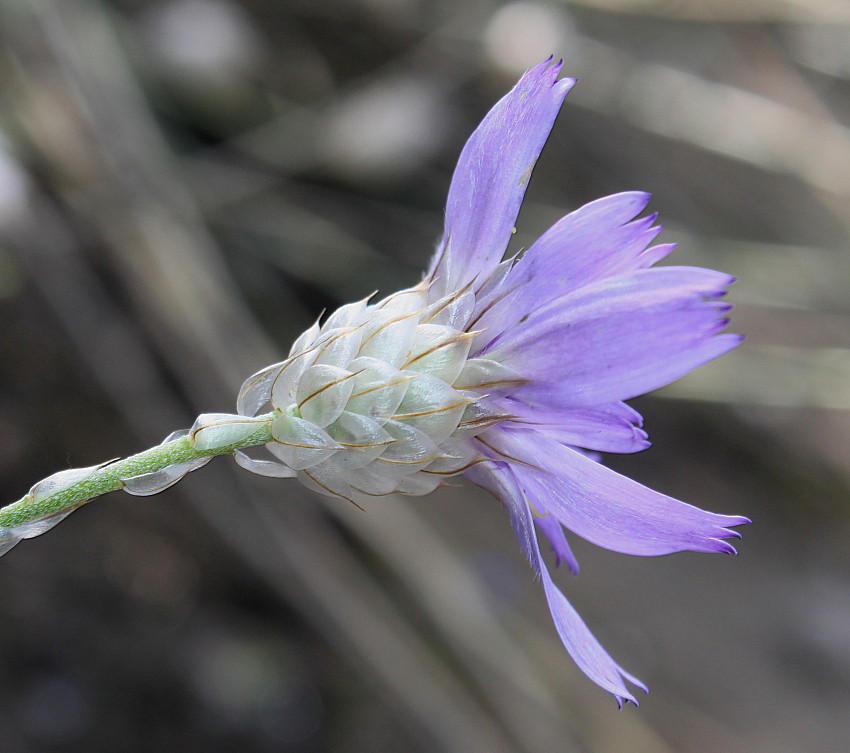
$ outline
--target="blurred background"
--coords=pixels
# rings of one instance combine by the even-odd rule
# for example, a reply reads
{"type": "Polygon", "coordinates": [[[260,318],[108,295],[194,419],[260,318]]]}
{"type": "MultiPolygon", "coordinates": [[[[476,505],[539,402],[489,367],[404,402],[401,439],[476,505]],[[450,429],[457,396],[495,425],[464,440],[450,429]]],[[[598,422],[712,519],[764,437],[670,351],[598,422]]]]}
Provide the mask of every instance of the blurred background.
{"type": "Polygon", "coordinates": [[[850,496],[850,4],[844,0],[600,0],[514,2],[479,0],[1,0],[0,15],[0,486],[7,504],[54,470],[89,465],[144,449],[203,412],[232,411],[241,380],[279,357],[322,309],[417,281],[441,230],[443,205],[455,159],[473,127],[523,70],[554,53],[578,79],[534,175],[515,241],[523,248],[562,214],[596,197],[622,190],[648,189],[666,227],[662,240],[681,243],[673,263],[711,266],[734,274],[735,329],[749,337],[739,350],[634,405],[645,414],[654,448],[605,462],[646,484],[709,509],[751,516],[739,557],[682,554],[653,559],[629,558],[575,542],[583,573],[558,572],[559,583],[614,658],[652,686],[640,709],[623,710],[582,675],[560,646],[543,597],[498,503],[464,484],[423,497],[377,501],[366,510],[312,497],[295,482],[259,479],[222,458],[149,500],[114,494],[80,511],[44,537],[21,545],[0,561],[0,700],[3,753],[54,751],[437,752],[834,753],[850,741],[850,496]]]}

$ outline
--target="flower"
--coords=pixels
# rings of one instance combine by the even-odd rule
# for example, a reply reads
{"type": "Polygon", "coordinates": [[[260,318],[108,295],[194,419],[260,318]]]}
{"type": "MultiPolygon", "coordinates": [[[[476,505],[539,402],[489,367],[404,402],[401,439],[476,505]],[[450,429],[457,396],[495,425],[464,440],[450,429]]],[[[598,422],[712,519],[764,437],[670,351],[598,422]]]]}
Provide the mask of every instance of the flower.
{"type": "Polygon", "coordinates": [[[520,256],[503,259],[531,172],[573,79],[557,79],[561,65],[547,61],[530,70],[488,114],[463,149],[449,191],[444,235],[423,282],[372,304],[367,299],[342,307],[298,337],[288,358],[247,379],[238,399],[238,414],[252,417],[269,402],[273,409],[272,442],[266,445],[279,462],[256,459],[238,451],[239,464],[266,475],[293,476],[317,492],[354,501],[361,495],[427,494],[447,477],[460,474],[494,494],[506,507],[527,558],[541,579],[557,631],[575,662],[593,681],[622,701],[637,702],[625,682],[647,689],[608,655],[552,580],[537,541],[535,525],[551,543],[558,561],[578,570],[563,527],[607,549],[637,555],[658,555],[682,550],[735,552],[725,538],[739,535],[729,527],[749,522],[745,517],[709,513],[649,489],[603,466],[593,452],[635,452],[649,446],[640,415],[622,402],[666,384],[734,347],[741,338],[722,332],[730,305],[718,301],[733,278],[719,272],[691,267],[649,268],[672,251],[672,244],[649,246],[659,231],[654,215],[636,220],[650,198],[641,192],[621,193],[594,201],[559,220],[520,256]]]}

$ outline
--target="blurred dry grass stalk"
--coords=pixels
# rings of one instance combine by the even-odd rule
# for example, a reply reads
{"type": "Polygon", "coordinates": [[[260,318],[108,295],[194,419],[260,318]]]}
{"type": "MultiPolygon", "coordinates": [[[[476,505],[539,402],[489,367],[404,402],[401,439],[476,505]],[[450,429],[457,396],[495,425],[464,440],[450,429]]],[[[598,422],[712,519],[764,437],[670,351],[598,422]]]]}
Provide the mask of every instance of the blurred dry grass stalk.
{"type": "MultiPolygon", "coordinates": [[[[850,471],[850,306],[848,302],[850,215],[850,12],[845,2],[587,0],[571,3],[423,2],[298,2],[7,0],[0,8],[4,53],[0,69],[0,300],[10,322],[4,342],[2,425],[11,438],[0,457],[4,488],[20,490],[73,452],[73,466],[101,460],[111,438],[129,453],[205,411],[229,409],[243,377],[274,359],[325,303],[333,304],[412,281],[438,231],[450,167],[466,133],[518,70],[556,51],[580,82],[544,158],[519,230],[532,234],[571,206],[615,189],[649,188],[683,250],[677,259],[739,274],[737,330],[750,333],[751,345],[664,392],[669,397],[714,401],[723,407],[716,431],[728,441],[737,430],[772,438],[765,452],[792,441],[846,484],[850,471]],[[94,385],[77,408],[75,392],[86,380],[94,385]],[[51,457],[39,443],[49,426],[51,457]],[[20,354],[23,342],[42,350],[20,354]]],[[[694,696],[678,699],[687,732],[655,732],[645,714],[618,714],[570,667],[545,619],[538,624],[501,613],[482,572],[470,569],[461,523],[435,523],[423,504],[387,502],[369,516],[333,503],[300,502],[297,485],[269,485],[223,465],[167,494],[187,501],[241,559],[241,566],[311,624],[366,681],[362,692],[401,717],[399,734],[429,750],[494,752],[703,750],[707,739],[730,750],[784,750],[768,735],[742,741],[698,712],[694,696]]],[[[98,545],[92,521],[106,506],[59,534],[98,545]]],[[[50,561],[56,540],[40,540],[20,562],[50,561]]],[[[618,613],[603,596],[588,595],[591,621],[618,613]]],[[[312,748],[309,736],[286,750],[353,750],[343,739],[312,748]]],[[[753,463],[761,448],[748,446],[737,462],[753,463]]]]}

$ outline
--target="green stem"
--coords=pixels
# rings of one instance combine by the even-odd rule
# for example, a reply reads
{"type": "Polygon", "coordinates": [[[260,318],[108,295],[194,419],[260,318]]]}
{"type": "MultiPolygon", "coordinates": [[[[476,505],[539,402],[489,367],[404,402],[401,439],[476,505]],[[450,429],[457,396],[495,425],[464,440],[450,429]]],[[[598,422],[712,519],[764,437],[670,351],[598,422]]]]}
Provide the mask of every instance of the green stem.
{"type": "Polygon", "coordinates": [[[21,499],[0,509],[0,527],[9,528],[42,520],[83,505],[101,495],[123,488],[125,479],[165,469],[174,465],[231,453],[236,450],[271,442],[271,422],[276,414],[270,413],[250,419],[257,422],[255,431],[237,441],[224,445],[198,450],[193,445],[193,435],[188,435],[154,447],[124,459],[105,464],[83,479],[35,502],[29,494],[21,499]]]}

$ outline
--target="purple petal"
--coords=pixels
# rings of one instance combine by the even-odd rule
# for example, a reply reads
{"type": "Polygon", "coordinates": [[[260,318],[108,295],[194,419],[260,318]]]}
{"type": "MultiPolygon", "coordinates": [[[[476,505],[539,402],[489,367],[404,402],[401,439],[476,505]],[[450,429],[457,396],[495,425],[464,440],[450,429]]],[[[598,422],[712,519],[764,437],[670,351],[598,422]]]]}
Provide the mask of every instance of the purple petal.
{"type": "Polygon", "coordinates": [[[444,236],[428,275],[435,279],[431,294],[435,299],[477,278],[482,281],[491,274],[500,261],[507,247],[533,167],[548,136],[566,94],[576,81],[571,79],[556,80],[562,63],[551,64],[551,58],[527,72],[510,92],[495,105],[469,139],[460,156],[448,195],[444,236]]]}
{"type": "Polygon", "coordinates": [[[554,440],[571,446],[604,452],[629,453],[640,451],[650,446],[646,432],[641,428],[643,423],[641,415],[624,403],[620,402],[612,404],[560,410],[527,405],[522,402],[505,400],[499,406],[505,413],[516,417],[510,424],[518,428],[537,431],[554,440]]]}
{"type": "Polygon", "coordinates": [[[639,256],[635,264],[635,269],[644,269],[650,267],[668,256],[676,247],[677,243],[665,243],[652,246],[644,250],[639,256]]]}
{"type": "Polygon", "coordinates": [[[720,296],[733,278],[710,270],[681,267],[666,267],[633,272],[584,287],[534,311],[483,350],[480,354],[498,361],[531,380],[511,394],[530,404],[559,408],[569,408],[623,401],[666,385],[692,369],[728,351],[741,341],[739,335],[715,335],[729,322],[722,316],[730,309],[729,305],[704,300],[720,296]]]}
{"type": "Polygon", "coordinates": [[[625,685],[624,679],[648,693],[648,688],[636,677],[626,671],[614,661],[591,632],[574,608],[554,583],[546,567],[541,562],[541,575],[547,599],[556,628],[563,643],[570,655],[582,671],[598,685],[614,695],[620,708],[626,700],[638,705],[638,701],[625,685]]]}
{"type": "Polygon", "coordinates": [[[474,464],[462,474],[471,482],[489,492],[503,503],[509,515],[522,550],[535,572],[539,575],[541,568],[539,558],[536,554],[537,546],[533,525],[526,526],[523,517],[528,511],[514,502],[523,498],[522,492],[507,463],[502,461],[474,464]]]}
{"type": "Polygon", "coordinates": [[[627,700],[637,705],[637,700],[625,685],[625,679],[648,693],[645,685],[618,665],[595,638],[569,602],[553,582],[542,558],[534,531],[534,517],[511,470],[505,463],[497,462],[475,466],[465,474],[470,480],[495,494],[502,502],[508,511],[519,539],[536,572],[541,576],[546,596],[556,628],[565,647],[580,669],[599,686],[613,694],[620,706],[627,700]]]}
{"type": "Polygon", "coordinates": [[[652,490],[603,466],[565,446],[528,431],[521,432],[499,427],[487,431],[483,436],[489,447],[511,459],[511,469],[527,497],[536,508],[548,510],[566,527],[595,544],[617,552],[646,556],[659,555],[684,550],[735,553],[734,547],[722,539],[741,536],[728,528],[750,522],[746,517],[711,513],[652,490]]]}
{"type": "MultiPolygon", "coordinates": [[[[641,192],[625,192],[606,197],[592,202],[564,217],[539,238],[517,262],[501,285],[480,301],[480,310],[487,310],[476,323],[476,328],[486,327],[499,331],[542,304],[592,282],[650,265],[659,259],[655,252],[645,257],[647,246],[662,229],[654,225],[655,215],[629,222],[646,207],[651,195],[641,192]]],[[[665,256],[673,247],[668,244],[662,247],[665,256]]]]}
{"type": "Polygon", "coordinates": [[[579,564],[566,539],[562,525],[555,517],[547,512],[545,515],[535,515],[534,520],[540,530],[545,534],[551,545],[556,557],[556,567],[565,562],[572,574],[579,574],[579,564]]]}
{"type": "Polygon", "coordinates": [[[565,217],[555,224],[534,243],[517,263],[513,271],[523,282],[534,281],[551,285],[553,281],[562,287],[561,294],[598,280],[632,270],[641,254],[662,229],[654,224],[656,215],[629,222],[646,207],[651,195],[641,192],[624,192],[593,201],[565,217]]]}

